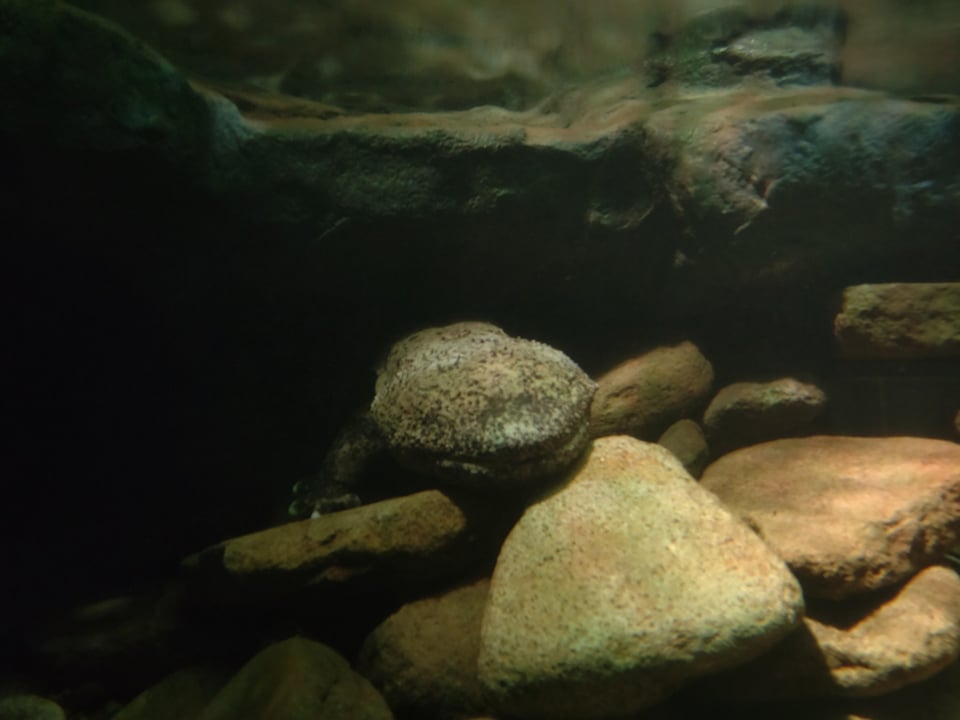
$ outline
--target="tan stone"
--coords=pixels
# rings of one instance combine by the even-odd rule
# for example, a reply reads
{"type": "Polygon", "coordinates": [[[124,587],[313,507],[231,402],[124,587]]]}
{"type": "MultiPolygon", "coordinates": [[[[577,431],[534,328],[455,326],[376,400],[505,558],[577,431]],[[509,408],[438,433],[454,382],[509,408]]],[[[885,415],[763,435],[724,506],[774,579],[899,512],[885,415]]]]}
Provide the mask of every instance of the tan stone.
{"type": "Polygon", "coordinates": [[[840,352],[844,357],[873,359],[896,358],[960,357],[960,283],[892,283],[848,287],[844,290],[842,311],[835,318],[834,333],[840,352]]]}
{"type": "Polygon", "coordinates": [[[735,451],[707,467],[701,484],[718,495],[730,509],[748,521],[791,568],[809,596],[840,598],[858,592],[883,588],[907,579],[921,568],[940,559],[960,535],[960,445],[938,440],[905,437],[873,438],[818,436],[809,438],[778,440],[735,451]]]}
{"type": "Polygon", "coordinates": [[[726,386],[718,392],[705,411],[703,423],[715,456],[739,447],[764,441],[803,433],[825,408],[827,400],[825,393],[816,386],[788,377],[764,383],[742,382],[726,386]]]}
{"type": "Polygon", "coordinates": [[[744,662],[769,648],[797,625],[804,606],[799,587],[782,562],[747,528],[685,472],[677,459],[660,446],[621,436],[596,439],[590,456],[563,487],[529,507],[504,544],[495,569],[483,624],[478,665],[481,682],[491,691],[504,715],[539,718],[627,717],[653,705],[689,678],[744,662]]]}
{"type": "Polygon", "coordinates": [[[684,342],[675,346],[659,348],[620,364],[599,378],[591,409],[591,430],[594,437],[619,434],[628,434],[646,440],[654,440],[676,421],[697,414],[707,402],[712,386],[714,374],[710,363],[692,342],[684,342]]]}
{"type": "Polygon", "coordinates": [[[395,498],[277,527],[232,539],[206,549],[184,560],[184,571],[192,581],[228,592],[238,591],[275,593],[306,587],[343,585],[361,577],[383,581],[403,575],[409,580],[416,576],[431,575],[440,570],[461,552],[466,539],[467,521],[460,507],[444,494],[431,490],[404,497],[395,498]]]}
{"type": "Polygon", "coordinates": [[[686,470],[692,477],[699,478],[708,462],[710,451],[703,433],[699,425],[694,420],[684,419],[672,424],[656,442],[662,446],[668,449],[683,465],[686,470]]]}
{"type": "Polygon", "coordinates": [[[737,669],[720,674],[708,684],[712,692],[726,698],[749,701],[834,696],[872,696],[884,694],[931,677],[953,663],[960,655],[960,578],[950,567],[934,566],[921,572],[893,594],[879,593],[809,607],[802,627],[764,656],[737,669]]]}
{"type": "Polygon", "coordinates": [[[439,596],[409,603],[388,618],[367,637],[360,654],[357,670],[370,680],[383,694],[394,711],[405,717],[430,718],[461,718],[490,710],[483,700],[483,689],[477,677],[477,660],[480,644],[480,626],[489,591],[489,579],[484,579],[439,596]]]}

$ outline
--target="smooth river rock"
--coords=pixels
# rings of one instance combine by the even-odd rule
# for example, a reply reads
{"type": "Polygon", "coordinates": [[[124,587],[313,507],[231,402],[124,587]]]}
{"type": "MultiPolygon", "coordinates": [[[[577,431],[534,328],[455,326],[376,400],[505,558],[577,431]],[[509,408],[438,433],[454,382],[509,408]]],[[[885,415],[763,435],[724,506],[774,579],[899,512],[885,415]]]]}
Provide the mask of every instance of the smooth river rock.
{"type": "Polygon", "coordinates": [[[561,489],[529,507],[504,544],[495,570],[481,632],[479,674],[503,715],[551,720],[628,717],[658,702],[690,678],[745,662],[769,648],[796,627],[804,608],[799,586],[780,559],[750,530],[686,473],[680,463],[665,448],[619,435],[596,440],[588,459],[561,489]]]}
{"type": "Polygon", "coordinates": [[[788,563],[809,596],[838,598],[903,582],[926,565],[937,562],[960,538],[960,445],[933,439],[905,437],[875,438],[832,436],[818,436],[807,438],[778,440],[738,450],[719,459],[705,470],[701,484],[757,529],[773,550],[788,563]]]}
{"type": "Polygon", "coordinates": [[[686,341],[673,346],[661,347],[621,363],[600,377],[591,408],[591,432],[596,437],[608,435],[629,434],[644,440],[654,440],[676,421],[699,414],[709,398],[714,377],[712,365],[693,343],[686,341]]]}

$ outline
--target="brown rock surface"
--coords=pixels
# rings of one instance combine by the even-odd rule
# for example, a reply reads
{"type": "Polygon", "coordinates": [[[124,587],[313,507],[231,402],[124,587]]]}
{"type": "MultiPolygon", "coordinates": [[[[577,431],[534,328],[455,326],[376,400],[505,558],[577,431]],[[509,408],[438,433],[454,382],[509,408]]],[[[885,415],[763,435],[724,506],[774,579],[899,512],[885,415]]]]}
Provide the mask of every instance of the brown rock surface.
{"type": "Polygon", "coordinates": [[[931,677],[955,661],[960,655],[960,578],[950,567],[934,566],[922,571],[894,593],[883,593],[809,607],[802,627],[760,659],[706,681],[711,691],[729,699],[758,701],[763,700],[831,696],[872,696],[884,694],[931,677]]]}
{"type": "Polygon", "coordinates": [[[477,676],[477,658],[479,653],[481,621],[489,592],[489,579],[484,579],[439,596],[409,603],[388,618],[368,636],[360,653],[357,669],[381,691],[393,710],[404,717],[429,718],[461,718],[489,710],[483,699],[484,692],[477,676]]]}
{"type": "Polygon", "coordinates": [[[860,285],[846,288],[843,297],[843,308],[835,318],[834,333],[840,352],[844,357],[862,359],[960,357],[960,283],[889,283],[891,284],[860,285]]]}
{"type": "Polygon", "coordinates": [[[626,436],[598,438],[590,455],[565,486],[529,508],[505,541],[495,569],[482,628],[478,675],[504,715],[539,718],[631,717],[656,703],[690,678],[741,663],[765,651],[796,627],[804,606],[799,587],[780,559],[692,478],[665,448],[626,436]]]}
{"type": "Polygon", "coordinates": [[[902,582],[925,566],[938,560],[957,540],[960,529],[960,445],[938,440],[911,437],[873,438],[818,436],[809,438],[778,440],[735,451],[707,467],[702,479],[703,486],[717,494],[732,511],[747,520],[790,566],[808,596],[841,597],[902,582]]]}
{"type": "Polygon", "coordinates": [[[721,389],[710,403],[704,414],[703,424],[715,456],[741,446],[803,433],[824,409],[827,401],[825,393],[815,386],[788,377],[764,383],[744,382],[732,384],[721,389]]]}
{"type": "Polygon", "coordinates": [[[712,365],[692,342],[684,342],[674,346],[658,348],[638,357],[625,361],[599,378],[591,409],[591,431],[596,438],[607,435],[628,434],[646,440],[654,440],[674,422],[699,412],[708,399],[714,377],[712,365]]]}
{"type": "Polygon", "coordinates": [[[189,579],[216,592],[262,594],[271,594],[311,587],[343,586],[357,579],[377,580],[385,584],[399,577],[432,576],[447,569],[453,558],[461,555],[466,540],[467,520],[460,507],[442,493],[432,490],[287,524],[225,541],[187,558],[183,565],[189,579]]]}

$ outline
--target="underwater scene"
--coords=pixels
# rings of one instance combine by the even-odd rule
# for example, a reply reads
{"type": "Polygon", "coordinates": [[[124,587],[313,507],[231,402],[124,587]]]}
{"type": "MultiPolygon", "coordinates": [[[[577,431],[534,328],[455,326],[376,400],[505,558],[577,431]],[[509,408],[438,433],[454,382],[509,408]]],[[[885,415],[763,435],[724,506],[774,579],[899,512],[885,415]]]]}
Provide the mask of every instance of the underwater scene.
{"type": "Polygon", "coordinates": [[[960,720],[960,3],[955,0],[742,0],[0,0],[0,124],[4,393],[0,720],[848,720],[960,720]]]}

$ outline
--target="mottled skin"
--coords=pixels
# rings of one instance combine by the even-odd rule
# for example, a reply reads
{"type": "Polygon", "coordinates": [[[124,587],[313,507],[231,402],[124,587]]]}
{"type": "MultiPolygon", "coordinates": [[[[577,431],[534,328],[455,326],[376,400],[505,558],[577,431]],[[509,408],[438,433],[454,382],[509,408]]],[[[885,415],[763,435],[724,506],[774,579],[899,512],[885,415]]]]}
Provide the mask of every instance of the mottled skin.
{"type": "MultiPolygon", "coordinates": [[[[472,322],[427,329],[411,335],[394,345],[377,377],[375,397],[368,413],[357,414],[338,436],[315,482],[299,483],[291,514],[323,513],[357,504],[364,495],[365,476],[371,476],[371,466],[387,454],[401,467],[441,485],[487,490],[522,487],[565,471],[583,452],[589,442],[589,407],[596,387],[592,380],[562,352],[541,343],[510,337],[494,325],[472,322]]],[[[394,488],[410,479],[399,478],[394,488]]]]}

